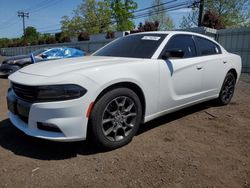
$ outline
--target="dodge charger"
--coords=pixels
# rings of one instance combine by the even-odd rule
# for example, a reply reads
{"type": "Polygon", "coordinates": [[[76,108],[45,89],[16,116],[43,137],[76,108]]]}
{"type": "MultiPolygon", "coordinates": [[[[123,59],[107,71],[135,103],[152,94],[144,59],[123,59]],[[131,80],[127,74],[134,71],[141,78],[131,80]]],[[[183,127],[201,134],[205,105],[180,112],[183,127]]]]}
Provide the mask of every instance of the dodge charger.
{"type": "Polygon", "coordinates": [[[210,100],[215,100],[222,105],[228,104],[233,96],[234,90],[241,73],[241,60],[240,56],[227,52],[219,43],[206,36],[189,32],[172,31],[170,32],[149,32],[134,34],[114,40],[90,56],[68,59],[63,59],[36,64],[21,69],[9,76],[10,86],[7,94],[8,110],[8,115],[13,125],[28,135],[40,138],[56,141],[76,141],[91,138],[97,144],[109,149],[118,148],[130,142],[136,133],[140,125],[158,117],[198,103],[210,100]]]}

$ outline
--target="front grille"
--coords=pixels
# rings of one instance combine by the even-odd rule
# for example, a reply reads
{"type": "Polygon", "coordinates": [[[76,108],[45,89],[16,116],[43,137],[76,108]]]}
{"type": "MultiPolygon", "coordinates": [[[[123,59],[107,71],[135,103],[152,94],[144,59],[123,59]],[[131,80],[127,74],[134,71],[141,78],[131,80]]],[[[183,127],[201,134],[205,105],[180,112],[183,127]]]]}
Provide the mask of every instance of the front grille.
{"type": "Polygon", "coordinates": [[[14,93],[12,89],[10,90],[8,90],[7,98],[7,102],[8,110],[12,113],[17,116],[24,122],[27,124],[28,124],[28,119],[31,105],[33,104],[31,103],[18,98],[16,94],[14,93]]]}
{"type": "Polygon", "coordinates": [[[14,83],[12,83],[12,88],[17,97],[26,101],[33,102],[35,102],[37,98],[38,94],[38,91],[36,87],[32,86],[26,86],[14,83]]]}

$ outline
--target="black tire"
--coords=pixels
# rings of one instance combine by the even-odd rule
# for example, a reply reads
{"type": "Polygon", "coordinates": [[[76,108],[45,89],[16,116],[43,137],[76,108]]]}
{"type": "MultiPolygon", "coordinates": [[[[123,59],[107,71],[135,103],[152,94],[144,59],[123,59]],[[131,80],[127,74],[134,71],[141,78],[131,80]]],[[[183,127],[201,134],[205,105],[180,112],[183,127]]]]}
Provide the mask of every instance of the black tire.
{"type": "Polygon", "coordinates": [[[221,105],[225,105],[229,104],[233,96],[235,88],[236,80],[236,79],[233,73],[232,72],[228,72],[224,80],[219,96],[217,100],[218,104],[221,105]]]}
{"type": "Polygon", "coordinates": [[[93,108],[91,113],[90,120],[89,128],[91,131],[91,138],[96,143],[103,148],[108,149],[114,149],[125,145],[129,143],[132,139],[136,133],[138,129],[141,122],[142,114],[142,110],[140,100],[135,92],[127,88],[118,88],[108,92],[101,97],[96,103],[93,108]]]}

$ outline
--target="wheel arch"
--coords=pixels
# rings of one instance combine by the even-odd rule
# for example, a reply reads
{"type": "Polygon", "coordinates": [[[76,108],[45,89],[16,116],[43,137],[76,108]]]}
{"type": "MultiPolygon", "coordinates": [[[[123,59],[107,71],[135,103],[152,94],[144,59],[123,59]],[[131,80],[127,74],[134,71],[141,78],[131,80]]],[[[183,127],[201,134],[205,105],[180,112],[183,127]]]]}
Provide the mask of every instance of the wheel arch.
{"type": "Polygon", "coordinates": [[[232,68],[227,72],[229,73],[230,72],[234,75],[236,80],[238,79],[238,75],[236,69],[232,68]]]}
{"type": "Polygon", "coordinates": [[[132,82],[126,81],[122,82],[120,82],[112,84],[103,89],[98,95],[95,100],[93,106],[94,106],[97,101],[104,95],[108,92],[114,89],[121,88],[126,88],[130,89],[136,93],[139,98],[140,102],[141,102],[142,110],[142,120],[141,120],[143,123],[146,110],[146,102],[144,93],[140,86],[132,82]]]}
{"type": "Polygon", "coordinates": [[[226,77],[229,72],[233,74],[235,76],[235,80],[237,80],[238,76],[237,72],[235,68],[230,68],[226,73],[220,86],[220,92],[223,85],[224,81],[226,77]]]}

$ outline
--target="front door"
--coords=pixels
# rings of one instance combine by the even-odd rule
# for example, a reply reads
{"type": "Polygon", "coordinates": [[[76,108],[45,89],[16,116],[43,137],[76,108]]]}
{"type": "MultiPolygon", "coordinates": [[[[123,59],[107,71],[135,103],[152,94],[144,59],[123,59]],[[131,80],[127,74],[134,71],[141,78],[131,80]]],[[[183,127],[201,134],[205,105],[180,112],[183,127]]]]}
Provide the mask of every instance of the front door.
{"type": "Polygon", "coordinates": [[[159,103],[160,111],[171,109],[199,100],[202,96],[202,83],[204,71],[203,67],[203,63],[200,58],[197,58],[197,54],[193,36],[191,35],[178,34],[170,38],[163,51],[174,49],[179,49],[184,52],[184,56],[181,58],[168,58],[168,60],[159,60],[160,74],[160,84],[159,103]]]}

